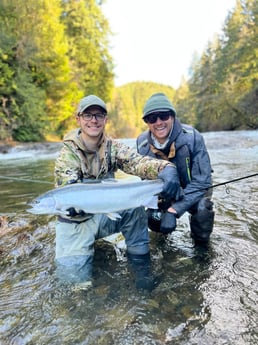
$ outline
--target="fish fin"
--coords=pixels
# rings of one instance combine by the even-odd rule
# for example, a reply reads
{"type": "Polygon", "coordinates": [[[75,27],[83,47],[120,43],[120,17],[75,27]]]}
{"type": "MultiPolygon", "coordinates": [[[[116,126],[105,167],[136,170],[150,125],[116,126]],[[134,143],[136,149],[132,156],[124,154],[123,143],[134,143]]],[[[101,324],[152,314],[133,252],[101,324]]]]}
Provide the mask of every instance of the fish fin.
{"type": "Polygon", "coordinates": [[[60,210],[56,209],[55,215],[63,217],[65,217],[69,216],[69,212],[66,210],[60,210]]]}
{"type": "Polygon", "coordinates": [[[112,220],[116,220],[122,218],[120,214],[114,212],[106,214],[108,218],[110,218],[112,220]]]}

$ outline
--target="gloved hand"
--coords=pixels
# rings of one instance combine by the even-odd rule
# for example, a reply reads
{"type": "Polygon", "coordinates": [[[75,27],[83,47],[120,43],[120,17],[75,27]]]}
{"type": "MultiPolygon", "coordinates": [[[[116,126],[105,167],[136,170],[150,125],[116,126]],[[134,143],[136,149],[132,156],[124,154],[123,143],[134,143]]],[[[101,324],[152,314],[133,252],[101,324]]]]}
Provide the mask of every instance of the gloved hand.
{"type": "Polygon", "coordinates": [[[170,206],[171,208],[171,199],[169,199],[159,198],[158,201],[158,208],[163,211],[166,211],[170,206]]]}
{"type": "Polygon", "coordinates": [[[66,210],[67,212],[67,216],[73,217],[78,216],[84,216],[85,214],[86,213],[82,210],[80,210],[77,212],[74,207],[71,207],[66,210]]]}
{"type": "Polygon", "coordinates": [[[163,213],[162,212],[160,227],[160,232],[164,234],[166,234],[170,233],[176,229],[176,218],[175,214],[167,211],[163,213]]]}
{"type": "Polygon", "coordinates": [[[160,232],[160,225],[162,212],[158,209],[147,209],[148,225],[149,229],[155,232],[160,232]]]}
{"type": "Polygon", "coordinates": [[[178,176],[177,170],[175,167],[171,166],[167,166],[158,174],[158,178],[162,179],[164,183],[164,186],[160,196],[166,199],[170,198],[171,199],[178,200],[180,196],[180,184],[178,176]]]}

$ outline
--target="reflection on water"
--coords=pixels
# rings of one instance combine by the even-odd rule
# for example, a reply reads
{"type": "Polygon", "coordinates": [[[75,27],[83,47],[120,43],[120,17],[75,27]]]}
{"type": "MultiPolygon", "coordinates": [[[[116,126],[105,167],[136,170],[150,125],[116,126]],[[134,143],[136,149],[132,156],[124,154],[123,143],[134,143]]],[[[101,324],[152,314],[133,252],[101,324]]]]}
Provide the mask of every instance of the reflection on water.
{"type": "MultiPolygon", "coordinates": [[[[177,230],[168,239],[151,232],[151,252],[154,273],[161,277],[161,282],[155,290],[150,293],[136,291],[126,261],[118,259],[112,244],[102,240],[97,243],[94,264],[94,289],[87,292],[72,292],[68,286],[61,286],[55,277],[54,254],[54,218],[49,216],[36,216],[26,213],[27,201],[53,187],[53,172],[54,160],[60,146],[50,145],[37,151],[18,149],[13,154],[1,156],[0,176],[19,178],[24,181],[0,179],[0,202],[1,206],[0,251],[0,344],[7,345],[27,344],[31,345],[56,344],[110,345],[213,344],[258,344],[257,319],[258,275],[257,271],[258,225],[257,208],[258,204],[257,177],[213,189],[216,214],[215,225],[210,247],[206,252],[194,249],[189,234],[187,215],[180,219],[177,230]],[[41,180],[45,183],[36,183],[29,180],[41,180]]],[[[214,171],[214,184],[258,172],[258,132],[253,132],[206,133],[205,138],[210,154],[214,171]]]]}

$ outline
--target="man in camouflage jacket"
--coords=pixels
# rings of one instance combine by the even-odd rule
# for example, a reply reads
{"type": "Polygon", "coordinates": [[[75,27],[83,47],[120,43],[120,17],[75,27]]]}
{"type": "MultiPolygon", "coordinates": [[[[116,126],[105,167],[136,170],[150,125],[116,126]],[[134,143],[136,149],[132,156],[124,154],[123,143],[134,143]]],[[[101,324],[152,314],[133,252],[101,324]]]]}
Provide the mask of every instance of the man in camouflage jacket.
{"type": "MultiPolygon", "coordinates": [[[[67,184],[114,177],[114,173],[119,169],[128,174],[135,175],[143,179],[154,179],[159,178],[164,181],[163,196],[177,197],[179,190],[179,182],[176,169],[173,163],[148,157],[144,157],[131,148],[105,135],[105,126],[108,118],[106,105],[101,99],[94,95],[89,95],[81,100],[76,114],[76,118],[79,128],[71,131],[64,138],[63,146],[55,164],[55,179],[57,188],[67,184]]],[[[82,210],[68,209],[66,217],[58,217],[56,225],[56,257],[57,273],[60,279],[73,283],[78,288],[87,288],[92,282],[92,264],[94,253],[94,241],[115,233],[122,232],[126,243],[128,259],[134,269],[136,277],[136,285],[141,288],[149,288],[153,285],[149,273],[150,261],[147,217],[144,207],[120,211],[121,219],[115,221],[102,214],[85,214],[82,210]]]]}

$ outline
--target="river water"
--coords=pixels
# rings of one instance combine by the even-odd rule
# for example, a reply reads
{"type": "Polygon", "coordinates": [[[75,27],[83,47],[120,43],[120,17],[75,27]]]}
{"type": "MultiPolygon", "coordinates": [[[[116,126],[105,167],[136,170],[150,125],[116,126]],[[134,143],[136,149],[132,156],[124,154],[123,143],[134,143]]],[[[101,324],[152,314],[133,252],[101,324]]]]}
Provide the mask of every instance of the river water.
{"type": "MultiPolygon", "coordinates": [[[[258,180],[257,176],[214,188],[213,198],[216,213],[214,230],[208,250],[195,249],[190,238],[188,219],[186,214],[179,220],[177,229],[168,239],[151,232],[151,253],[154,273],[161,276],[161,283],[151,293],[136,291],[128,269],[123,247],[103,240],[97,242],[94,264],[94,289],[84,292],[73,292],[66,286],[61,286],[55,276],[54,253],[55,246],[54,217],[32,215],[26,212],[28,201],[53,187],[53,165],[61,144],[54,143],[37,147],[31,146],[19,146],[0,156],[0,220],[0,345],[154,345],[171,344],[189,345],[193,344],[204,345],[253,345],[258,344],[258,259],[258,180]]],[[[213,132],[204,134],[214,171],[213,178],[215,184],[258,172],[258,131],[242,131],[238,132],[213,132]]]]}

